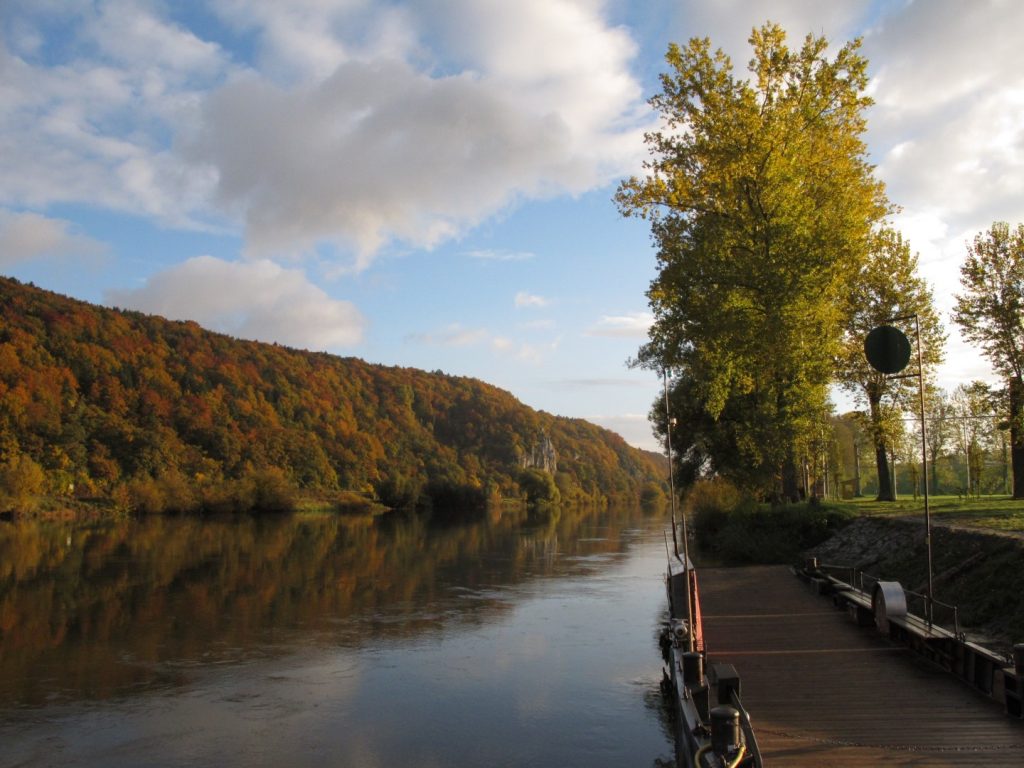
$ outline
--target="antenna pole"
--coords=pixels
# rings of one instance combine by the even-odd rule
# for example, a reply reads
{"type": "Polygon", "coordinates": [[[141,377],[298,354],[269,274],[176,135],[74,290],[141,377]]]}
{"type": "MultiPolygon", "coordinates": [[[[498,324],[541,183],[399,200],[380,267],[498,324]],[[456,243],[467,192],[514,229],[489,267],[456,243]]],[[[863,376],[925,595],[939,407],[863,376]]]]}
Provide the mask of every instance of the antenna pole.
{"type": "Polygon", "coordinates": [[[674,485],[674,477],[671,435],[672,419],[670,413],[667,369],[663,369],[663,378],[666,420],[666,446],[669,468],[670,502],[674,553],[677,559],[679,558],[679,550],[677,534],[676,511],[676,497],[674,485]]]}

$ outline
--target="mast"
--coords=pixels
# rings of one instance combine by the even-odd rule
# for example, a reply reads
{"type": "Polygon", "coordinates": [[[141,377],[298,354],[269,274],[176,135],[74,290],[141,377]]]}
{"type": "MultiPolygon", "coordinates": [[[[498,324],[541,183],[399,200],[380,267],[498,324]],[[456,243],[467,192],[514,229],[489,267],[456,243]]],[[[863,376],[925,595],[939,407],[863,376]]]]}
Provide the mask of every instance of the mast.
{"type": "Polygon", "coordinates": [[[682,562],[686,586],[687,622],[687,650],[691,652],[695,650],[694,634],[695,630],[694,623],[695,610],[694,601],[694,583],[691,563],[688,553],[688,533],[686,515],[682,514],[683,538],[683,556],[680,558],[677,534],[676,509],[676,494],[674,484],[674,474],[671,438],[671,430],[674,420],[671,416],[668,387],[668,376],[666,368],[663,375],[666,421],[666,446],[669,463],[669,474],[670,496],[673,541],[676,559],[682,562]]]}
{"type": "MultiPolygon", "coordinates": [[[[673,420],[670,414],[668,382],[668,376],[667,369],[663,369],[663,377],[666,423],[666,448],[669,466],[668,470],[670,490],[670,501],[673,545],[675,557],[679,559],[679,550],[677,534],[676,509],[676,497],[674,485],[674,476],[671,431],[673,420]]],[[[684,547],[686,546],[684,535],[684,547]]]]}

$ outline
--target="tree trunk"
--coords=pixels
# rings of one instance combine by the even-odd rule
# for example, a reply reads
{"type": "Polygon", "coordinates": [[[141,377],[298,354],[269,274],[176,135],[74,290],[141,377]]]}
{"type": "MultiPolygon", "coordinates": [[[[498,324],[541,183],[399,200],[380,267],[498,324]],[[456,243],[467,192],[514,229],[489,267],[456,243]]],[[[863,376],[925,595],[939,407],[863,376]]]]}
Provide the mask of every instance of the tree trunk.
{"type": "Polygon", "coordinates": [[[1024,408],[1024,382],[1018,377],[1012,377],[1009,382],[1011,457],[1013,493],[1013,499],[1024,499],[1024,427],[1021,423],[1022,415],[1024,408]]]}
{"type": "Polygon", "coordinates": [[[854,440],[854,496],[858,498],[862,497],[859,453],[860,447],[858,441],[854,440]]]}
{"type": "Polygon", "coordinates": [[[782,496],[784,501],[790,503],[795,503],[800,501],[800,480],[798,466],[794,457],[790,455],[785,462],[782,468],[782,496]]]}
{"type": "Polygon", "coordinates": [[[891,477],[884,436],[881,424],[881,414],[880,399],[869,394],[870,413],[872,434],[875,450],[878,479],[878,490],[877,501],[894,501],[893,488],[893,478],[891,477]]]}

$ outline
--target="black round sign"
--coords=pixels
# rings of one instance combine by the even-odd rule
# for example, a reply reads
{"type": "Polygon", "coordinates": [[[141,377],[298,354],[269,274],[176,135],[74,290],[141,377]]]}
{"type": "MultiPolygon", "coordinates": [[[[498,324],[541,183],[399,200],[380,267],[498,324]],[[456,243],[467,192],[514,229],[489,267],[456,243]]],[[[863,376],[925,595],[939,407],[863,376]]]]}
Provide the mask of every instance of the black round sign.
{"type": "Polygon", "coordinates": [[[905,334],[895,327],[885,325],[874,328],[865,339],[864,347],[866,356],[869,362],[875,369],[884,374],[894,374],[903,370],[909,362],[911,354],[911,345],[905,334]]]}

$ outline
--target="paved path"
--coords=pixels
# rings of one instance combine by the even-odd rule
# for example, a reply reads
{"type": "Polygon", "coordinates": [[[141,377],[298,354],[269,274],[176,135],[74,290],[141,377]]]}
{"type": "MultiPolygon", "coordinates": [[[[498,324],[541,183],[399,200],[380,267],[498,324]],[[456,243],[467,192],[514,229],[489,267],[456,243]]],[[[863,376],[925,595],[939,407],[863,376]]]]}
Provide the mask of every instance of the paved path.
{"type": "Polygon", "coordinates": [[[910,652],[868,628],[858,627],[828,599],[814,594],[784,566],[698,569],[704,631],[709,663],[725,661],[734,664],[741,678],[742,700],[750,714],[766,765],[778,768],[810,766],[1024,766],[1024,723],[1005,716],[1001,707],[963,683],[921,661],[910,652]]]}

